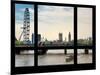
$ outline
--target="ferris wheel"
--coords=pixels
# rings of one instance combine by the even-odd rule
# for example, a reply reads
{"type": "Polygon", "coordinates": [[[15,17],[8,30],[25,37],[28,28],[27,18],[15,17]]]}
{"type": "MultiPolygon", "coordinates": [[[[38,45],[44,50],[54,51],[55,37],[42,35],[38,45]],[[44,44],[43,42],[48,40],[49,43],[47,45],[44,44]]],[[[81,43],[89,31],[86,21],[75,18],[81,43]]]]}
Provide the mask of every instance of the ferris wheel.
{"type": "Polygon", "coordinates": [[[24,12],[24,18],[23,23],[23,27],[21,27],[23,30],[19,38],[19,42],[23,34],[23,42],[24,44],[28,44],[29,42],[30,30],[30,13],[28,8],[26,8],[24,12]]]}

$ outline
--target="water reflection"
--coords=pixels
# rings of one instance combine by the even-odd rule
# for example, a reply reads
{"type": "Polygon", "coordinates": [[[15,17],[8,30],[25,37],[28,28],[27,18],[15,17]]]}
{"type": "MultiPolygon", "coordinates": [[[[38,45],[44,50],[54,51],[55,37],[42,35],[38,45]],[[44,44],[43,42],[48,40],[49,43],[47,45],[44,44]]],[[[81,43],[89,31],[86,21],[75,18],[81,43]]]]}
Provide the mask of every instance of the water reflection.
{"type": "Polygon", "coordinates": [[[84,49],[78,49],[78,57],[77,55],[78,64],[85,63],[92,63],[92,50],[90,49],[88,50],[88,54],[83,53],[85,52],[84,49]]]}
{"type": "MultiPolygon", "coordinates": [[[[39,66],[44,65],[54,65],[69,64],[74,64],[74,50],[72,49],[68,49],[67,52],[66,56],[64,53],[64,50],[49,50],[48,49],[47,54],[43,55],[39,55],[38,58],[38,64],[39,66]]],[[[15,55],[15,65],[16,67],[20,67],[21,65],[21,67],[26,66],[34,66],[34,51],[24,51],[26,52],[21,52],[21,54],[17,55],[15,55]]],[[[78,54],[77,58],[78,60],[78,64],[83,63],[92,63],[92,50],[89,50],[89,54],[84,54],[84,49],[78,49],[78,54]]]]}
{"type": "Polygon", "coordinates": [[[15,66],[17,67],[30,66],[34,66],[34,51],[32,50],[30,51],[22,51],[18,56],[16,53],[15,58],[15,66]]]}
{"type": "Polygon", "coordinates": [[[69,56],[74,54],[74,50],[71,49],[66,52],[69,54],[65,55],[64,52],[64,50],[62,49],[60,50],[48,50],[47,54],[45,55],[39,55],[38,58],[38,65],[57,65],[61,64],[59,65],[64,64],[74,64],[74,59],[69,61],[66,61],[66,59],[71,59],[67,57],[71,57],[69,56]]]}

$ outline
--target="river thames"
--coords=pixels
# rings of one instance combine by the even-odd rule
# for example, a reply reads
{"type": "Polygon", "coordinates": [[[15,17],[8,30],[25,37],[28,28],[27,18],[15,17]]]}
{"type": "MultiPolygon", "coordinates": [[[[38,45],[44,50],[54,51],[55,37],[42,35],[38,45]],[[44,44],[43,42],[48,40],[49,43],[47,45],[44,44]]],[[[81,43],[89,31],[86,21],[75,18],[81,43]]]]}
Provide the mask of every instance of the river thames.
{"type": "MultiPolygon", "coordinates": [[[[65,56],[63,48],[62,50],[48,50],[47,54],[43,55],[39,55],[38,58],[38,66],[40,66],[44,65],[42,66],[47,65],[64,65],[62,64],[66,65],[70,64],[74,64],[74,50],[72,49],[68,49],[67,51],[68,55],[67,53],[65,56]],[[72,58],[70,57],[73,56],[72,58]]],[[[20,55],[17,55],[16,53],[15,58],[15,66],[18,67],[30,66],[34,66],[34,51],[24,51],[23,53],[22,51],[20,55]]],[[[79,64],[84,63],[92,63],[92,50],[89,50],[89,54],[84,54],[84,50],[83,49],[79,49],[77,50],[78,54],[77,59],[78,59],[77,63],[79,64]]]]}

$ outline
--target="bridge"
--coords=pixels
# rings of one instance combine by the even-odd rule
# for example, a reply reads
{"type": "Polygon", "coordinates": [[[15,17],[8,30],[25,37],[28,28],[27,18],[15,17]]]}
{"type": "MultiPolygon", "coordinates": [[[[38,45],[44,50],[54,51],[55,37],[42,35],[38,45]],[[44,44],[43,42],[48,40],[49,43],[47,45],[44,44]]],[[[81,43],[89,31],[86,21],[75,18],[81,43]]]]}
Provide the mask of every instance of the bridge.
{"type": "MultiPolygon", "coordinates": [[[[49,49],[63,49],[64,51],[65,56],[67,53],[67,49],[70,49],[68,50],[73,49],[74,49],[74,46],[69,44],[70,45],[66,45],[63,44],[59,45],[40,45],[42,46],[38,45],[38,53],[39,55],[43,55],[46,54],[49,49]]],[[[16,54],[20,54],[20,52],[25,51],[32,50],[34,49],[34,45],[32,44],[28,45],[22,45],[16,46],[17,49],[15,51],[16,54]],[[25,50],[25,49],[26,49],[27,50],[25,50]]],[[[84,52],[85,54],[89,54],[89,50],[86,48],[85,47],[84,52]]]]}

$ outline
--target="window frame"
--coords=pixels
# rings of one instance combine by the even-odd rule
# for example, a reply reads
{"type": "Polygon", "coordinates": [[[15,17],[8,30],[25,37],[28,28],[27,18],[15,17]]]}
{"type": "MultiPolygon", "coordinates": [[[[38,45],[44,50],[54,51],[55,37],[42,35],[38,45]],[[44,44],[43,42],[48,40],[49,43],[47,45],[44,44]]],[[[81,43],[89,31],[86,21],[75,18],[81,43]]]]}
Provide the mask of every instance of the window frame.
{"type": "Polygon", "coordinates": [[[57,3],[41,2],[21,1],[11,1],[11,74],[19,74],[34,73],[50,72],[66,71],[81,70],[86,70],[95,69],[96,67],[96,6],[94,5],[88,5],[72,4],[57,3]],[[70,49],[74,49],[74,64],[66,65],[68,64],[64,65],[66,64],[62,65],[52,65],[42,66],[38,66],[38,53],[37,55],[38,51],[36,50],[41,49],[43,49],[43,48],[44,47],[38,47],[37,37],[38,35],[38,5],[42,5],[57,6],[69,7],[73,7],[74,11],[73,15],[74,14],[73,18],[74,16],[74,25],[73,23],[74,31],[73,29],[74,33],[74,46],[72,47],[73,46],[67,47],[59,47],[61,46],[57,47],[59,46],[55,47],[50,47],[44,48],[45,49],[63,49],[65,48],[70,49]],[[15,4],[34,4],[34,26],[35,42],[34,47],[15,47],[15,4]],[[77,21],[78,21],[77,18],[77,12],[78,7],[88,8],[92,8],[92,36],[93,42],[92,44],[94,45],[90,46],[78,46],[77,43],[77,24],[78,26],[77,21]],[[27,50],[25,49],[30,50],[30,49],[34,50],[34,66],[20,67],[15,67],[15,51],[16,49],[27,50]],[[85,48],[94,50],[92,52],[92,63],[77,64],[77,49],[86,49],[85,48]]]}

